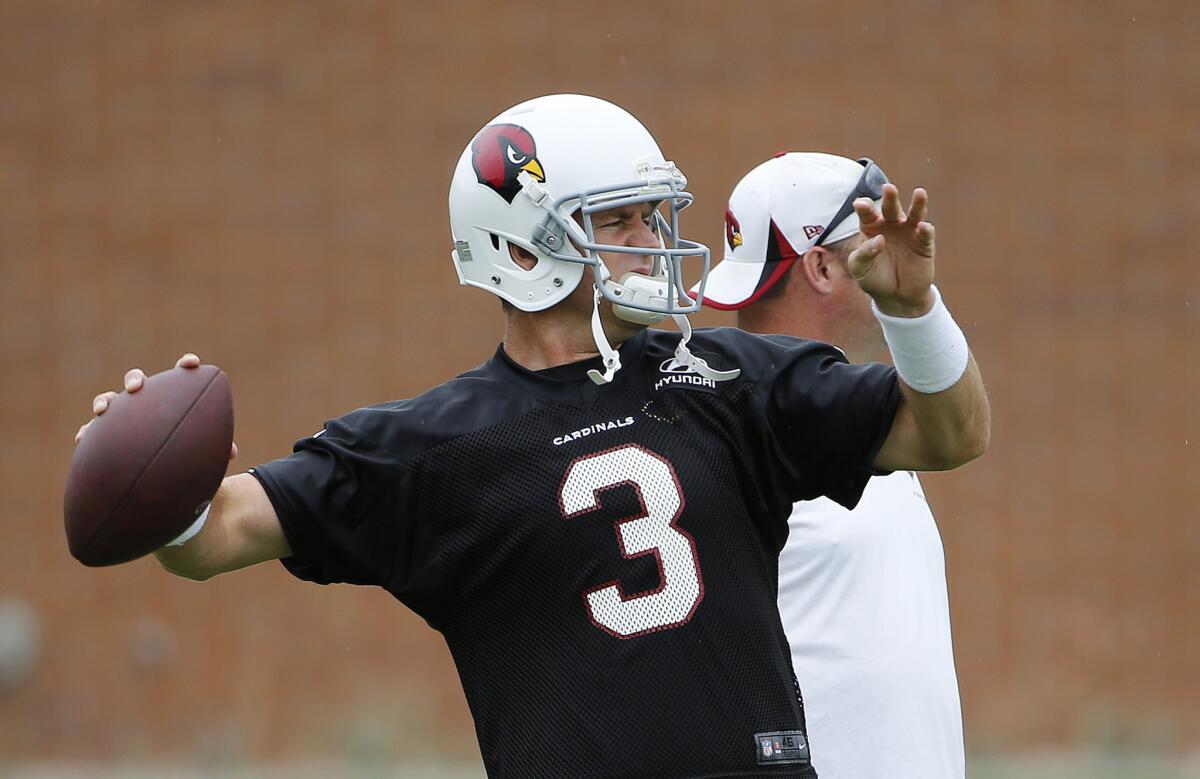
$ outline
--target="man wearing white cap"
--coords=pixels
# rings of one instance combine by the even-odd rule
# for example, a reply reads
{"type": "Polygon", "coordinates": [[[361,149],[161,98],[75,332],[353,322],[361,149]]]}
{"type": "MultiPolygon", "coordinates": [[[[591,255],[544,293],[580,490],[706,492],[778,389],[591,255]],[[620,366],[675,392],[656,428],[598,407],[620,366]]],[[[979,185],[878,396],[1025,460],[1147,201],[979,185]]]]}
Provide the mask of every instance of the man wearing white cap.
{"type": "MultiPolygon", "coordinates": [[[[796,503],[789,521],[789,537],[779,559],[779,606],[805,702],[814,764],[823,779],[936,779],[964,777],[962,721],[952,650],[943,550],[937,528],[916,475],[908,470],[872,477],[858,505],[851,511],[826,498],[796,503]]],[[[851,363],[881,362],[891,340],[903,380],[921,391],[937,392],[941,385],[919,386],[922,377],[905,376],[905,360],[938,352],[951,320],[922,345],[893,330],[906,324],[877,314],[855,275],[854,250],[879,230],[873,212],[862,227],[853,202],[858,198],[883,199],[885,188],[898,195],[875,163],[816,153],[786,153],[759,165],[742,179],[732,193],[726,215],[726,257],[708,276],[704,302],[721,310],[738,310],[739,326],[753,332],[783,334],[828,342],[843,349],[851,363]]],[[[924,213],[925,194],[918,189],[909,214],[924,213]]]]}

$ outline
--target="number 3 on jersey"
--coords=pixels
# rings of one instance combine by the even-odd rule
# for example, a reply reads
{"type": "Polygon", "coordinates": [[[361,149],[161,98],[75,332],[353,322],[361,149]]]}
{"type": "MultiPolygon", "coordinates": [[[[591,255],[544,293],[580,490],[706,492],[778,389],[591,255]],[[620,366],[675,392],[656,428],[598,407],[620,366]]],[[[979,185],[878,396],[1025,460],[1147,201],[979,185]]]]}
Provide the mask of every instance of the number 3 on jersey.
{"type": "Polygon", "coordinates": [[[694,542],[690,534],[675,525],[685,505],[675,470],[665,458],[639,446],[631,444],[580,458],[571,464],[559,490],[559,504],[566,519],[577,519],[598,509],[600,492],[627,484],[636,491],[643,510],[637,515],[618,520],[615,527],[618,545],[623,556],[630,559],[653,553],[657,561],[661,581],[655,589],[627,596],[620,580],[600,584],[583,593],[587,611],[594,624],[621,639],[679,626],[688,622],[703,597],[704,590],[694,542]]]}

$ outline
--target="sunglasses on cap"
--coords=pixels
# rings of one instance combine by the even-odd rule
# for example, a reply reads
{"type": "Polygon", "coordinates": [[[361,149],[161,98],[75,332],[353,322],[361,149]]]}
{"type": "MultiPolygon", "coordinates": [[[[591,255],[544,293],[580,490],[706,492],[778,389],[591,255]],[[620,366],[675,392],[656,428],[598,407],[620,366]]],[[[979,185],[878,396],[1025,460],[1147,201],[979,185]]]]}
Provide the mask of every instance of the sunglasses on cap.
{"type": "Polygon", "coordinates": [[[853,202],[861,197],[867,197],[874,201],[882,198],[882,186],[889,181],[886,175],[872,159],[863,157],[857,160],[859,164],[864,165],[864,170],[857,183],[839,209],[822,231],[814,246],[821,246],[829,234],[845,219],[853,212],[853,202]]]}

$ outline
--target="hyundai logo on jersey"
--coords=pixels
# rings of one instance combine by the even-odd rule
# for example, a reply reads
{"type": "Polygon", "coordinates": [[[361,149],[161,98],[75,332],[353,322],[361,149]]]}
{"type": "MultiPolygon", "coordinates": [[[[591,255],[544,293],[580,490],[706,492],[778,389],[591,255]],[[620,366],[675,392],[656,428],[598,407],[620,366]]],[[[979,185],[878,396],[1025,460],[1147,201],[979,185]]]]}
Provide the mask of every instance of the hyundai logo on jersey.
{"type": "Polygon", "coordinates": [[[677,385],[698,388],[716,389],[716,382],[695,372],[691,366],[679,362],[673,357],[664,361],[660,366],[660,373],[664,374],[654,385],[654,390],[660,390],[667,386],[677,385]]]}

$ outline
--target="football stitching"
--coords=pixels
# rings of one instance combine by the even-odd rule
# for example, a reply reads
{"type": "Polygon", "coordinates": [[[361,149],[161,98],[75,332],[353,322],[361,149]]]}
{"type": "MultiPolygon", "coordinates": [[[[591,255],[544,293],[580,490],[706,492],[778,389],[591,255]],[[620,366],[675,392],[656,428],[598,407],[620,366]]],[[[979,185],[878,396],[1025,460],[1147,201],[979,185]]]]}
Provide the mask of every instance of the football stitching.
{"type": "Polygon", "coordinates": [[[181,416],[171,432],[155,452],[139,476],[114,505],[107,516],[96,527],[96,531],[87,547],[80,556],[85,558],[95,545],[112,516],[118,513],[124,502],[150,471],[161,453],[171,441],[191,411],[210,390],[213,382],[223,373],[218,369],[201,391],[181,416]]]}

